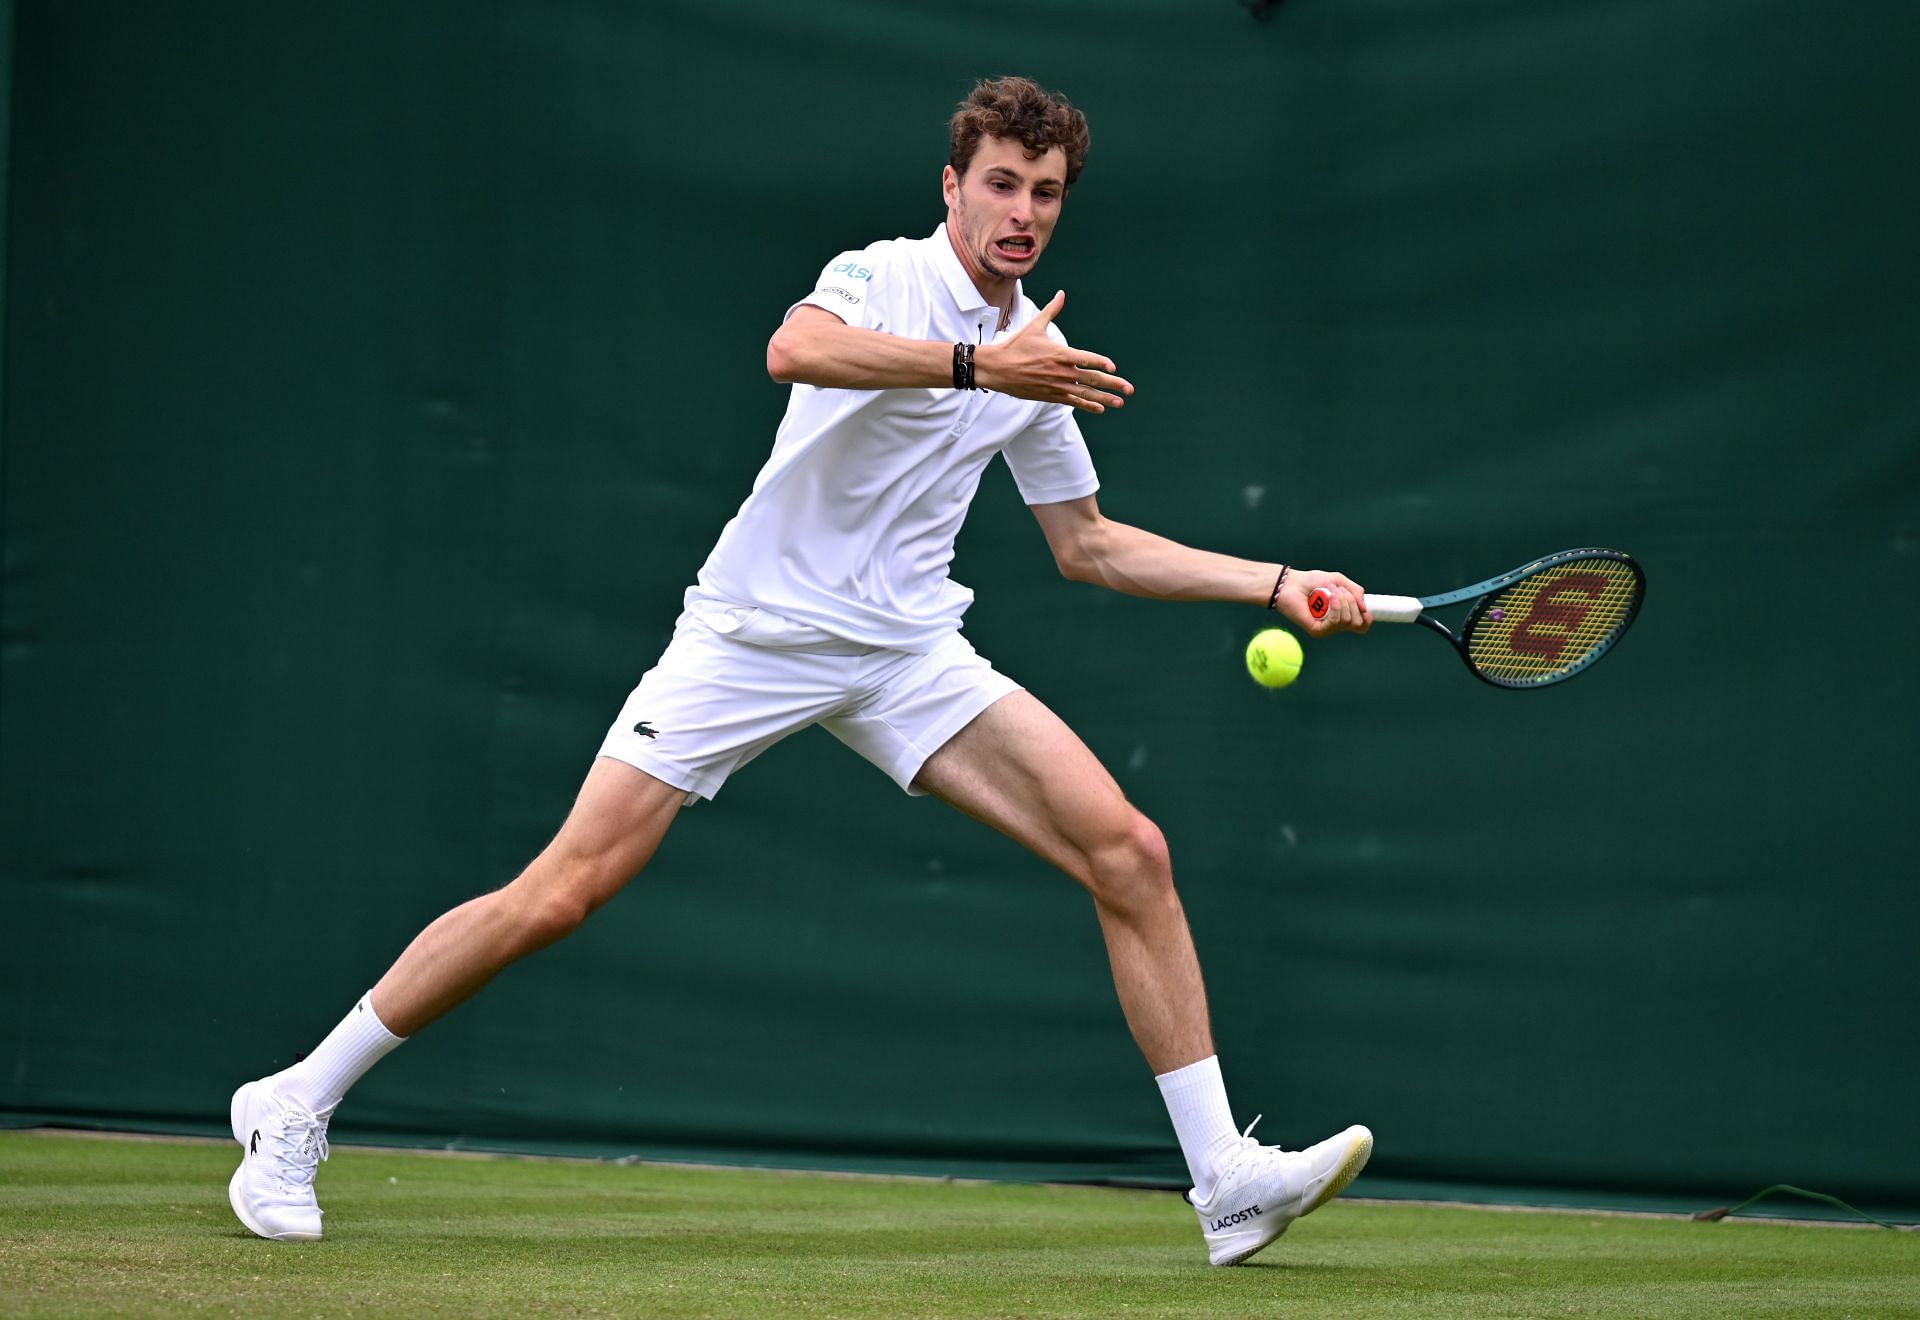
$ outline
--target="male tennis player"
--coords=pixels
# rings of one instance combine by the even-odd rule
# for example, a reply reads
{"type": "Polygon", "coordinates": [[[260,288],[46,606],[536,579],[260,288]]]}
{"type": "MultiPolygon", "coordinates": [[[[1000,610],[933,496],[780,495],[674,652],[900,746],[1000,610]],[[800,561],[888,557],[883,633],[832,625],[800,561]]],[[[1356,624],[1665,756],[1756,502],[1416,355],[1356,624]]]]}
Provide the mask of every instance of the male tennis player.
{"type": "Polygon", "coordinates": [[[770,458],[689,591],[672,641],[617,717],[557,838],[514,882],[438,917],[303,1062],[239,1088],[231,1105],[232,1130],[247,1152],[229,1187],[236,1214],[257,1235],[296,1242],[322,1236],[314,1183],[329,1118],[349,1087],[388,1051],[473,994],[509,962],[566,936],[645,865],[684,802],[713,797],[730,774],[786,735],[819,723],[913,794],[930,794],[1008,834],[1091,892],[1126,1021],[1161,1087],[1194,1184],[1191,1194],[1213,1264],[1240,1262],[1348,1186],[1371,1154],[1372,1134],[1357,1126],[1299,1153],[1262,1146],[1235,1130],[1213,1046],[1201,975],[1162,837],[1061,719],[975,652],[958,630],[972,593],[947,576],[956,535],[987,463],[1004,455],[1065,577],[1151,598],[1239,601],[1276,610],[1309,635],[1367,627],[1361,589],[1345,577],[1195,550],[1101,515],[1093,466],[1073,414],[1120,407],[1133,388],[1103,355],[1070,346],[1054,324],[1064,293],[1039,309],[1021,290],[1049,241],[1089,147],[1084,115],[1023,78],[981,82],[953,115],[942,185],[947,220],[927,238],[884,241],[834,257],[770,338],[768,370],[794,388],[770,458]],[[1305,603],[1315,586],[1333,589],[1334,608],[1315,621],[1305,603]]]}

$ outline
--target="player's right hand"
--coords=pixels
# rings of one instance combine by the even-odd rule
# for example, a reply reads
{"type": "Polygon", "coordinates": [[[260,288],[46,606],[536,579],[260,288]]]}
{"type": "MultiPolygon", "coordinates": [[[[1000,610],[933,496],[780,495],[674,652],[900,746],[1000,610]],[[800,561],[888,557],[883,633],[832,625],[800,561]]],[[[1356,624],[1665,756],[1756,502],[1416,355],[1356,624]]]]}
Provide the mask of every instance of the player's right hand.
{"type": "Polygon", "coordinates": [[[1365,633],[1372,624],[1372,616],[1366,605],[1364,588],[1341,573],[1315,570],[1293,570],[1289,574],[1275,603],[1275,609],[1309,635],[1317,637],[1339,632],[1365,633]],[[1315,618],[1308,599],[1316,588],[1326,588],[1329,594],[1328,608],[1324,617],[1315,618]]]}
{"type": "Polygon", "coordinates": [[[1063,289],[1028,323],[1003,341],[978,347],[975,353],[975,382],[982,388],[1037,401],[1066,404],[1095,414],[1123,406],[1135,387],[1115,373],[1115,363],[1101,355],[1054,340],[1047,331],[1066,301],[1063,289]]]}

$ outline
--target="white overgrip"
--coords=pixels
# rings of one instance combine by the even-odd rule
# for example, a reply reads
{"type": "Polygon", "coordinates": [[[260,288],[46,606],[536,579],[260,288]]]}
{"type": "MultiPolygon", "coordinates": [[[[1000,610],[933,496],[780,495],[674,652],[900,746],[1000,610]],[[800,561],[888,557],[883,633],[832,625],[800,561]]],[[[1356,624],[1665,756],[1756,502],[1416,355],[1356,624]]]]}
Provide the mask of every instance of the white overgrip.
{"type": "Polygon", "coordinates": [[[1397,623],[1411,623],[1417,621],[1422,612],[1422,602],[1416,597],[1392,595],[1379,595],[1368,593],[1365,597],[1365,602],[1374,622],[1397,623]]]}

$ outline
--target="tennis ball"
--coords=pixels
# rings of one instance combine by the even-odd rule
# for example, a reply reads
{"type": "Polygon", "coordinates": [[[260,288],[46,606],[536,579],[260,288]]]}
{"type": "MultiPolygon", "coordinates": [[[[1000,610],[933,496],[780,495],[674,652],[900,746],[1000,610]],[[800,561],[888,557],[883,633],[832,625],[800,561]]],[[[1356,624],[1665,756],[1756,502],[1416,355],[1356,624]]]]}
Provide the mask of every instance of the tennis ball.
{"type": "Polygon", "coordinates": [[[1296,638],[1282,629],[1270,628],[1257,633],[1247,645],[1245,659],[1248,671],[1255,681],[1265,687],[1278,688],[1290,685],[1298,675],[1303,659],[1302,649],[1296,638]]]}

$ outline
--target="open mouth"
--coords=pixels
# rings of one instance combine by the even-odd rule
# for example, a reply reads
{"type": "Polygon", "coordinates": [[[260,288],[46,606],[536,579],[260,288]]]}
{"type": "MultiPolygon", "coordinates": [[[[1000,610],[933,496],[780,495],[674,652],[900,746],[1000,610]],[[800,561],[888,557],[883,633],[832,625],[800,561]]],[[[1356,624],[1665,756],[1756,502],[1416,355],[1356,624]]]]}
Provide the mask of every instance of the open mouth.
{"type": "Polygon", "coordinates": [[[1035,240],[1029,235],[1017,235],[998,240],[992,246],[996,253],[1006,259],[1017,262],[1031,259],[1035,254],[1035,240]]]}

